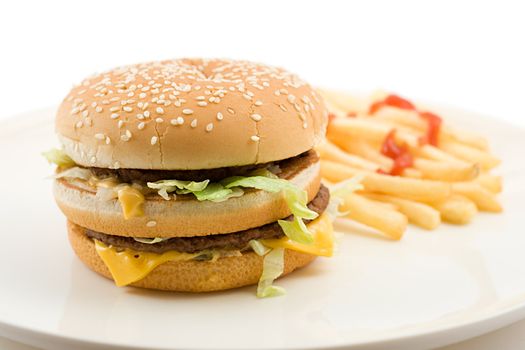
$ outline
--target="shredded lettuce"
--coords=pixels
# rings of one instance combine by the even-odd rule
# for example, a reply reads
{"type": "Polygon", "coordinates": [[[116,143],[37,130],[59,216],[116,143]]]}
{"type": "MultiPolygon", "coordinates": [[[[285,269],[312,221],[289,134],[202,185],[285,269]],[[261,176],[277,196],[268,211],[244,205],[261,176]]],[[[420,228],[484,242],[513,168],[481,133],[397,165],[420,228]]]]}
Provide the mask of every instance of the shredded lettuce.
{"type": "Polygon", "coordinates": [[[141,238],[133,237],[134,240],[141,243],[148,244],[153,244],[162,242],[170,238],[162,238],[158,237],[152,238],[141,238]]]}
{"type": "Polygon", "coordinates": [[[363,185],[360,183],[363,179],[363,175],[358,175],[348,179],[340,182],[333,185],[330,190],[330,201],[326,210],[329,216],[333,219],[338,217],[345,216],[349,213],[347,212],[342,212],[339,210],[339,206],[344,203],[344,200],[346,196],[356,191],[363,189],[363,185]]]}
{"type": "Polygon", "coordinates": [[[287,237],[296,242],[304,244],[312,244],[314,240],[312,235],[301,218],[294,216],[293,221],[282,220],[278,220],[278,223],[287,237]]]}
{"type": "Polygon", "coordinates": [[[269,252],[271,250],[265,246],[260,242],[259,241],[254,239],[249,241],[249,245],[257,255],[262,256],[263,256],[269,252]]]}
{"type": "Polygon", "coordinates": [[[158,190],[158,194],[166,200],[170,199],[168,193],[175,192],[178,194],[184,194],[193,193],[197,192],[202,191],[208,186],[210,180],[206,180],[199,182],[192,181],[172,180],[161,180],[156,182],[148,182],[147,185],[149,188],[158,190]]]}
{"type": "Polygon", "coordinates": [[[46,158],[49,163],[53,163],[60,167],[65,168],[74,167],[76,164],[64,151],[54,148],[46,152],[43,152],[42,155],[46,158]]]}
{"type": "Polygon", "coordinates": [[[53,177],[56,179],[62,178],[73,179],[77,179],[88,180],[91,178],[92,174],[90,170],[88,169],[77,167],[72,167],[60,172],[53,177]]]}
{"type": "Polygon", "coordinates": [[[284,269],[284,248],[275,248],[267,254],[264,258],[263,267],[263,271],[258,283],[257,292],[257,297],[261,298],[278,296],[285,294],[285,290],[281,287],[275,286],[273,285],[273,281],[277,278],[283,273],[284,269]]]}
{"type": "Polygon", "coordinates": [[[259,169],[252,173],[253,176],[235,176],[224,179],[217,183],[211,183],[207,180],[200,182],[196,182],[173,180],[163,180],[155,182],[148,182],[148,188],[157,189],[159,194],[165,199],[169,199],[168,193],[175,192],[178,194],[187,194],[192,193],[199,201],[203,201],[207,200],[215,202],[221,202],[233,197],[242,196],[244,192],[241,188],[253,188],[274,193],[283,191],[285,199],[290,210],[294,217],[294,222],[279,220],[279,224],[282,228],[285,234],[292,240],[306,244],[314,242],[312,236],[302,219],[312,220],[318,217],[318,214],[307,207],[308,198],[306,191],[302,190],[286,180],[279,178],[266,169],[259,169]]]}

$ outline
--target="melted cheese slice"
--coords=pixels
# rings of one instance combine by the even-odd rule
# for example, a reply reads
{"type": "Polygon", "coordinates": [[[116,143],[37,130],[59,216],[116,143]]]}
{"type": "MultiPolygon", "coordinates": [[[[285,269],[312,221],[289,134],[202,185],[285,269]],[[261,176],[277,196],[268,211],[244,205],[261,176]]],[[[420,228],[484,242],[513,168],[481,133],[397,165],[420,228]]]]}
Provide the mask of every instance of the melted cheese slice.
{"type": "Polygon", "coordinates": [[[334,249],[334,238],[332,222],[327,214],[322,214],[320,217],[307,225],[308,229],[312,232],[315,241],[311,244],[303,244],[291,240],[286,236],[280,239],[260,240],[261,243],[270,248],[283,248],[314,255],[329,257],[333,255],[334,249]]]}
{"type": "Polygon", "coordinates": [[[156,267],[163,263],[170,261],[176,261],[191,260],[200,254],[194,254],[182,253],[174,251],[169,251],[162,254],[158,254],[147,252],[140,252],[129,249],[118,251],[113,246],[108,246],[95,239],[95,246],[98,254],[108,268],[117,286],[124,286],[139,280],[146,276],[156,267]]]}
{"type": "Polygon", "coordinates": [[[144,195],[138,190],[129,186],[126,186],[117,190],[118,198],[121,205],[123,213],[125,220],[133,217],[139,217],[144,215],[143,208],[142,206],[145,200],[144,195]]]}
{"type": "MultiPolygon", "coordinates": [[[[99,241],[95,240],[95,246],[98,254],[108,268],[117,286],[124,286],[137,281],[145,277],[156,267],[163,263],[170,261],[183,261],[190,260],[201,254],[199,253],[192,254],[170,251],[160,254],[145,252],[140,252],[129,249],[120,251],[99,241]]],[[[319,256],[332,256],[334,249],[334,239],[332,223],[329,217],[325,213],[315,220],[307,225],[314,236],[314,242],[310,245],[301,244],[290,240],[286,237],[280,239],[260,240],[264,245],[271,248],[284,248],[319,256]]]]}

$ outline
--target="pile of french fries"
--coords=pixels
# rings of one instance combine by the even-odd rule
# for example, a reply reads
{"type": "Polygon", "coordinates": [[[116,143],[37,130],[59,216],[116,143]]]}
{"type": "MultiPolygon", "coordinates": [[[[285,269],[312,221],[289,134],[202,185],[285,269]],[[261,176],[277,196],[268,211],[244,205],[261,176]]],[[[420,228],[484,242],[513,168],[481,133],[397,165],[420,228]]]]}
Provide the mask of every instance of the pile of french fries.
{"type": "Polygon", "coordinates": [[[358,175],[362,177],[363,190],[347,195],[340,208],[340,212],[348,212],[347,217],[377,230],[393,240],[401,239],[409,223],[430,230],[435,229],[442,221],[460,225],[469,223],[478,211],[499,212],[503,209],[495,196],[502,190],[502,178],[490,173],[501,161],[490,153],[488,142],[484,137],[462,130],[458,130],[447,124],[445,115],[441,125],[436,146],[419,142],[427,130],[428,124],[416,111],[386,106],[370,115],[369,108],[373,102],[382,100],[386,95],[383,91],[366,98],[359,98],[339,92],[320,90],[332,114],[327,133],[327,140],[316,148],[321,156],[321,170],[323,178],[329,185],[358,175]],[[395,128],[395,141],[407,146],[413,158],[412,166],[404,169],[400,176],[388,175],[393,165],[393,160],[382,153],[381,148],[386,137],[395,128]]]}

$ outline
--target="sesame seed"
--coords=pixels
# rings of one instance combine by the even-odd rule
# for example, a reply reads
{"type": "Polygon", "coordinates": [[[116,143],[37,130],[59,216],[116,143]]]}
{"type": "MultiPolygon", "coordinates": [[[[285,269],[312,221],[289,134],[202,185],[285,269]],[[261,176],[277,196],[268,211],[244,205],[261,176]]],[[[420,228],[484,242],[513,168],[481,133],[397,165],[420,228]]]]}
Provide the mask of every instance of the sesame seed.
{"type": "Polygon", "coordinates": [[[296,111],[300,112],[301,110],[299,104],[295,103],[294,102],[294,107],[296,110],[296,111]]]}
{"type": "Polygon", "coordinates": [[[256,106],[261,106],[263,104],[262,101],[258,100],[254,103],[256,106]]]}
{"type": "Polygon", "coordinates": [[[98,105],[95,109],[96,112],[101,113],[103,110],[103,108],[99,106],[98,105]]]}
{"type": "Polygon", "coordinates": [[[118,125],[119,130],[121,127],[122,129],[122,127],[124,123],[122,120],[119,120],[117,125],[118,125]]]}
{"type": "Polygon", "coordinates": [[[261,137],[255,135],[251,136],[251,140],[255,142],[256,142],[260,140],[260,138],[261,137]]]}
{"type": "Polygon", "coordinates": [[[147,94],[143,92],[139,94],[139,98],[144,98],[148,95],[147,94]]]}
{"type": "Polygon", "coordinates": [[[151,145],[155,145],[157,143],[158,139],[158,138],[157,136],[153,136],[151,139],[151,145]]]}
{"type": "Polygon", "coordinates": [[[294,95],[291,94],[287,96],[287,98],[288,102],[293,103],[295,102],[296,98],[294,95]]]}
{"type": "Polygon", "coordinates": [[[86,117],[84,121],[86,125],[90,126],[92,125],[92,121],[90,117],[86,117]]]}
{"type": "Polygon", "coordinates": [[[127,112],[131,112],[133,111],[132,107],[126,106],[122,108],[124,109],[123,110],[127,112]]]}
{"type": "Polygon", "coordinates": [[[150,116],[150,112],[148,111],[144,111],[144,113],[143,114],[145,118],[149,118],[150,116]]]}
{"type": "Polygon", "coordinates": [[[177,118],[177,123],[180,125],[184,124],[185,119],[181,116],[180,116],[178,117],[177,118]]]}
{"type": "Polygon", "coordinates": [[[83,122],[82,121],[78,121],[75,125],[76,128],[81,128],[83,126],[83,122]]]}
{"type": "Polygon", "coordinates": [[[105,141],[105,142],[108,146],[111,142],[111,140],[109,136],[106,136],[105,141]]]}
{"type": "Polygon", "coordinates": [[[196,100],[200,101],[204,101],[205,100],[205,96],[200,95],[202,96],[198,96],[197,95],[196,100]]]}
{"type": "Polygon", "coordinates": [[[84,118],[88,116],[89,115],[89,111],[88,110],[84,110],[81,115],[83,116],[81,117],[85,117],[84,118]]]}
{"type": "Polygon", "coordinates": [[[112,112],[115,112],[120,110],[120,107],[114,106],[110,108],[111,113],[112,112]]]}
{"type": "Polygon", "coordinates": [[[207,106],[207,102],[203,101],[199,101],[198,103],[197,101],[197,105],[203,107],[207,106]]]}
{"type": "Polygon", "coordinates": [[[214,126],[213,123],[210,123],[206,125],[206,130],[207,132],[211,132],[212,131],[214,126]]]}
{"type": "Polygon", "coordinates": [[[148,221],[146,224],[147,227],[155,227],[157,223],[158,222],[151,220],[153,221],[148,221]]]}
{"type": "Polygon", "coordinates": [[[246,100],[250,100],[253,98],[251,96],[247,94],[243,94],[243,96],[246,100]]]}
{"type": "Polygon", "coordinates": [[[117,113],[112,113],[110,117],[111,119],[115,119],[119,118],[119,114],[117,113]]]}
{"type": "Polygon", "coordinates": [[[137,127],[139,130],[143,130],[145,128],[145,124],[144,122],[140,122],[137,126],[137,127]]]}
{"type": "Polygon", "coordinates": [[[186,115],[190,115],[193,114],[193,110],[191,109],[184,109],[183,108],[182,113],[186,115]]]}
{"type": "Polygon", "coordinates": [[[234,113],[235,115],[235,110],[233,108],[229,107],[228,106],[227,110],[229,113],[233,115],[234,113]]]}
{"type": "Polygon", "coordinates": [[[90,161],[92,164],[96,163],[96,157],[94,156],[93,155],[90,159],[90,161]]]}
{"type": "Polygon", "coordinates": [[[307,128],[307,124],[305,121],[303,124],[303,128],[306,129],[307,128]]]}
{"type": "Polygon", "coordinates": [[[99,140],[103,140],[105,139],[105,135],[101,133],[98,133],[94,135],[95,138],[99,140]]]}
{"type": "Polygon", "coordinates": [[[222,113],[221,112],[217,112],[217,116],[216,116],[219,121],[223,120],[223,118],[224,118],[222,113]]]}
{"type": "Polygon", "coordinates": [[[160,114],[164,114],[164,109],[161,107],[157,107],[156,110],[157,113],[160,114]]]}
{"type": "Polygon", "coordinates": [[[197,124],[197,119],[193,119],[191,123],[190,124],[192,128],[196,128],[198,123],[197,124]]]}
{"type": "Polygon", "coordinates": [[[280,106],[279,104],[280,109],[285,112],[287,112],[287,108],[285,106],[281,104],[280,106]]]}
{"type": "Polygon", "coordinates": [[[262,118],[262,116],[258,114],[252,114],[250,117],[255,121],[260,121],[262,118]]]}

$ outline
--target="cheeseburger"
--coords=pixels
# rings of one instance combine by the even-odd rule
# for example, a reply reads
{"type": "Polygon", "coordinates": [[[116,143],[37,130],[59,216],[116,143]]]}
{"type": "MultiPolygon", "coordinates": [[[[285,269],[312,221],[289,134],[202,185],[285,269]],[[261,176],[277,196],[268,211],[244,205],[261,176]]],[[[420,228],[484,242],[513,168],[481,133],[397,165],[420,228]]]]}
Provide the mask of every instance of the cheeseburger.
{"type": "Polygon", "coordinates": [[[333,251],[333,237],[331,221],[325,211],[329,201],[329,191],[321,184],[319,158],[313,147],[323,138],[327,122],[327,111],[319,95],[306,83],[285,70],[251,62],[216,59],[179,59],[126,66],[90,77],[72,89],[59,107],[56,117],[56,132],[62,147],[45,154],[57,167],[54,183],[54,195],[58,205],[67,218],[67,227],[70,243],[78,258],[91,269],[121,286],[129,285],[160,290],[199,292],[222,290],[258,283],[257,296],[264,297],[282,293],[282,289],[271,284],[276,278],[308,264],[318,256],[330,256],[333,251]]]}

